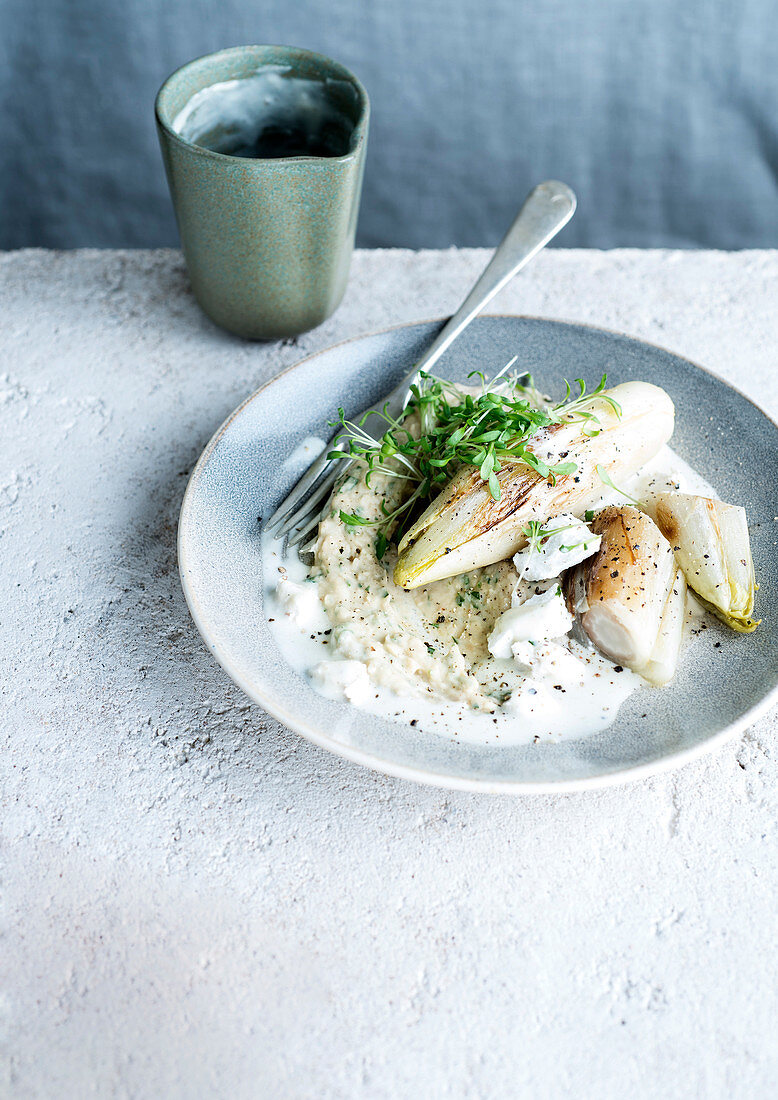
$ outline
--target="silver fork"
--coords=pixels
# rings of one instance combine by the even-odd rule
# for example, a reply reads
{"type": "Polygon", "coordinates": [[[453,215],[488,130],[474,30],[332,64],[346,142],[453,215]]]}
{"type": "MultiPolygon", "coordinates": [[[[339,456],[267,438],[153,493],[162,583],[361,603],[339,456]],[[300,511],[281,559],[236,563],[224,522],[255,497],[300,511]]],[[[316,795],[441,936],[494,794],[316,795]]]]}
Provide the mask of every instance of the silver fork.
{"type": "MultiPolygon", "coordinates": [[[[410,386],[418,382],[421,370],[429,371],[467,326],[496,294],[560,231],[573,215],[577,201],[573,191],[566,185],[557,181],[546,181],[533,189],[480,277],[458,310],[444,325],[427,351],[389,395],[361,415],[369,434],[369,417],[384,410],[395,417],[403,410],[410,396],[410,386]]],[[[323,506],[335,483],[352,460],[345,452],[342,459],[327,458],[335,450],[344,450],[348,442],[342,438],[335,444],[329,443],[266,523],[266,530],[275,530],[275,538],[288,537],[288,546],[299,545],[319,521],[323,506]]]]}

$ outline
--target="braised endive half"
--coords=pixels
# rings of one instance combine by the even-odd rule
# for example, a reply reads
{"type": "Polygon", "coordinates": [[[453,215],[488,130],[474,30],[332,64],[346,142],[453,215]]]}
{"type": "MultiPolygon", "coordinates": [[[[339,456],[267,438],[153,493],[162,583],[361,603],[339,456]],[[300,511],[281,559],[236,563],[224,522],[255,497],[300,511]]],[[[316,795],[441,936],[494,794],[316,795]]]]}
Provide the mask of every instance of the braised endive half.
{"type": "Polygon", "coordinates": [[[524,530],[533,519],[542,521],[564,512],[580,517],[601,497],[605,479],[616,483],[632,474],[654,456],[673,434],[674,406],[666,391],[649,383],[633,381],[602,391],[589,401],[585,420],[574,410],[562,413],[556,422],[540,427],[526,442],[522,459],[501,456],[500,467],[485,480],[479,468],[464,464],[400,540],[394,582],[407,590],[508,558],[527,543],[524,530]]]}
{"type": "Polygon", "coordinates": [[[752,632],[759,623],[751,618],[756,588],[746,513],[742,507],[727,504],[719,500],[695,495],[672,492],[653,494],[646,504],[658,527],[673,546],[676,559],[692,589],[717,616],[734,630],[744,633],[752,632]]]}
{"type": "Polygon", "coordinates": [[[610,506],[596,514],[589,527],[602,538],[597,552],[565,576],[565,592],[570,610],[579,616],[582,628],[597,648],[615,662],[629,667],[657,686],[668,683],[675,673],[681,644],[686,598],[686,582],[674,559],[673,548],[650,517],[634,506],[610,506]]]}

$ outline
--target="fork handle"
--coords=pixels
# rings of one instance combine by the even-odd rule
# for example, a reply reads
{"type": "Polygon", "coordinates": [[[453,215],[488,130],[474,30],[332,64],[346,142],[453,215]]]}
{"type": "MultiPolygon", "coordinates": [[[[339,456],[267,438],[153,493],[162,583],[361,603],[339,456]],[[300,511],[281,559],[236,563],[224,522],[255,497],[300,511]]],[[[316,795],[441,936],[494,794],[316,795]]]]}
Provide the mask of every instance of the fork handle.
{"type": "Polygon", "coordinates": [[[552,180],[539,184],[531,191],[514,221],[480,277],[460,307],[446,323],[426,352],[396,388],[393,395],[407,389],[417,378],[420,371],[430,369],[472,320],[488,303],[569,221],[576,209],[577,201],[573,190],[563,183],[552,180]]]}
{"type": "MultiPolygon", "coordinates": [[[[418,380],[419,372],[431,368],[470,322],[512,277],[540,251],[563,227],[571,218],[576,208],[576,197],[569,187],[557,181],[546,181],[533,189],[481,276],[458,310],[444,325],[431,345],[412,370],[386,398],[363,414],[362,423],[371,414],[378,413],[388,405],[404,408],[410,396],[409,386],[418,380]]],[[[308,511],[306,505],[297,508],[331,463],[327,456],[334,449],[345,449],[345,441],[330,444],[308,470],[266,523],[267,531],[277,527],[276,538],[298,526],[301,518],[305,521],[308,511]]],[[[330,481],[319,485],[317,502],[330,481]]],[[[338,468],[341,473],[351,459],[344,459],[338,468]]]]}

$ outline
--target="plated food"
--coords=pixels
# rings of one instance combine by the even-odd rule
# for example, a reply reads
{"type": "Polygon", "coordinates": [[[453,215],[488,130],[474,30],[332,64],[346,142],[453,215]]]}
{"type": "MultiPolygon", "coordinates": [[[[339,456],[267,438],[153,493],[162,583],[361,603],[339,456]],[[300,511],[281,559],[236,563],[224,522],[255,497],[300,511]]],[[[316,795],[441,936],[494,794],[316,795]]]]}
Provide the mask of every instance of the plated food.
{"type": "MultiPolygon", "coordinates": [[[[671,683],[650,689],[627,668],[610,674],[622,693],[609,704],[598,693],[597,712],[617,705],[617,717],[593,733],[513,737],[516,723],[503,705],[487,716],[449,700],[436,704],[376,688],[360,705],[323,695],[307,672],[331,651],[314,629],[306,633],[281,611],[273,594],[284,559],[263,536],[264,524],[332,435],[333,413],[343,404],[352,417],[375,403],[404,377],[440,330],[440,322],[406,325],[350,340],[318,352],[275,377],[233,411],[214,435],[193,470],[182,505],[178,536],[179,569],[188,607],[210,653],[240,689],[237,695],[224,688],[226,705],[258,704],[244,719],[256,733],[257,779],[277,748],[293,745],[266,724],[265,713],[317,746],[375,770],[449,788],[506,793],[552,792],[593,787],[657,773],[710,751],[759,718],[778,696],[778,591],[771,581],[778,572],[778,488],[770,472],[778,469],[778,428],[763,411],[717,376],[657,346],[589,326],[515,316],[479,316],[446,356],[445,375],[463,385],[479,384],[470,372],[503,365],[519,350],[521,368],[542,380],[545,391],[562,398],[565,377],[584,376],[593,387],[605,372],[610,386],[647,379],[672,397],[676,412],[670,452],[661,451],[642,473],[657,489],[728,500],[746,506],[753,559],[760,586],[757,597],[758,630],[744,637],[708,612],[691,624],[671,683]],[[624,686],[624,676],[637,678],[635,690],[624,686]]],[[[570,700],[550,682],[543,691],[543,713],[570,700]]],[[[301,763],[312,772],[330,767],[325,758],[300,746],[301,763]]],[[[310,587],[310,564],[295,560],[289,580],[310,587]]],[[[523,725],[534,721],[525,695],[523,725]]],[[[628,481],[613,482],[639,499],[628,481]]],[[[614,495],[607,503],[630,505],[626,498],[614,495]]],[[[474,603],[460,590],[463,602],[458,612],[474,603]]]]}
{"type": "Polygon", "coordinates": [[[636,379],[609,388],[605,375],[590,393],[580,379],[556,402],[540,391],[531,377],[511,373],[513,362],[489,380],[481,373],[460,385],[424,374],[400,417],[385,416],[384,434],[376,438],[338,412],[350,459],[302,559],[267,536],[263,548],[268,619],[288,660],[324,695],[434,733],[482,744],[517,744],[592,734],[612,724],[623,701],[635,691],[660,688],[672,681],[685,650],[713,614],[735,631],[749,634],[758,624],[753,615],[755,581],[746,513],[739,503],[720,501],[710,484],[669,449],[676,411],[665,389],[636,379]]]}

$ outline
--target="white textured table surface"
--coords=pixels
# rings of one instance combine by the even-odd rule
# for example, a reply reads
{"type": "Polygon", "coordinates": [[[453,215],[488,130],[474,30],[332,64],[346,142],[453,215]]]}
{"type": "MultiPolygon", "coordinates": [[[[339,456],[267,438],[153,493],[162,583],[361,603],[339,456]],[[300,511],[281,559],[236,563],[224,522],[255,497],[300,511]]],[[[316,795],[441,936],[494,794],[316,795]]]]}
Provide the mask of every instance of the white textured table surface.
{"type": "MultiPolygon", "coordinates": [[[[209,657],[189,620],[177,577],[173,537],[187,473],[220,420],[259,384],[304,354],[356,333],[451,312],[485,261],[485,252],[357,254],[347,298],[334,319],[293,345],[245,345],[214,329],[195,309],[178,253],[14,253],[0,258],[0,626],[3,758],[2,1094],[17,1097],[648,1097],[774,1097],[778,1072],[778,757],[775,712],[714,755],[667,776],[597,793],[512,799],[445,793],[372,774],[312,747],[250,705],[209,657]]],[[[778,253],[549,252],[502,294],[493,309],[587,321],[647,338],[702,362],[778,412],[778,253]]]]}

